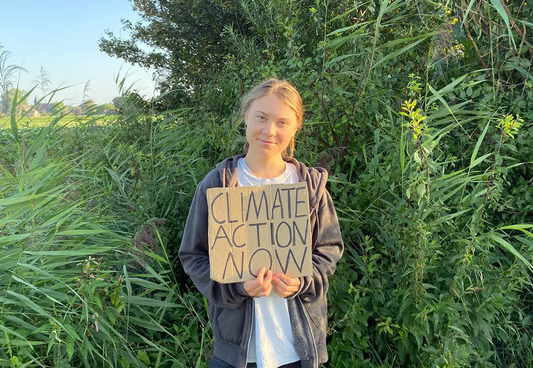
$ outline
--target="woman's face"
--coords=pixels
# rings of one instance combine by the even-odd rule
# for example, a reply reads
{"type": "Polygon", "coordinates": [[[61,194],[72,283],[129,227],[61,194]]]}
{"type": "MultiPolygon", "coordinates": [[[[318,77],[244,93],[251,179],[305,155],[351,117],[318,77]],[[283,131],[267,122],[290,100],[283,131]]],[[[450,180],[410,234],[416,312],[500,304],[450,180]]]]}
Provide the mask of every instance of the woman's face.
{"type": "Polygon", "coordinates": [[[249,148],[248,152],[262,156],[271,157],[284,154],[291,140],[297,131],[297,118],[293,110],[274,94],[270,94],[254,100],[245,116],[246,130],[246,137],[249,144],[249,148]]]}

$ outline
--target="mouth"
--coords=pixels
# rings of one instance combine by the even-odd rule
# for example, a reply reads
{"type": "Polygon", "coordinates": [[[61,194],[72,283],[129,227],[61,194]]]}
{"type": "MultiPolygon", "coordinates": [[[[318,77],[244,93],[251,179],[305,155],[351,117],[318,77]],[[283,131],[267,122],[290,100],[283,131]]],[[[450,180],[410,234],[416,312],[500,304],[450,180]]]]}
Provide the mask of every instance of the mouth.
{"type": "Polygon", "coordinates": [[[274,142],[262,140],[263,139],[257,139],[262,143],[268,145],[275,145],[276,143],[274,142]]]}

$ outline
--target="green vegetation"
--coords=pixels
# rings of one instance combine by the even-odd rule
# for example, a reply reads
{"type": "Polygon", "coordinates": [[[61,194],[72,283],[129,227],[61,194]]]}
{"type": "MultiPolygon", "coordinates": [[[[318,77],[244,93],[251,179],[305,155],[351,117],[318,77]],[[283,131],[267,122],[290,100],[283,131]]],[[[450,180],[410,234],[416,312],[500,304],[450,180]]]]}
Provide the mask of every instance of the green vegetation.
{"type": "MultiPolygon", "coordinates": [[[[68,114],[63,117],[61,121],[63,125],[68,123],[68,125],[75,124],[75,125],[87,123],[92,121],[100,125],[105,124],[112,124],[117,118],[114,116],[108,115],[104,116],[100,115],[92,116],[82,116],[76,115],[68,114]]],[[[18,120],[18,124],[19,128],[30,129],[46,127],[50,124],[51,118],[50,116],[46,117],[24,117],[18,120]]],[[[0,130],[4,130],[10,129],[11,120],[12,119],[8,118],[0,119],[0,130]]]]}
{"type": "MultiPolygon", "coordinates": [[[[533,355],[533,74],[533,8],[524,2],[480,1],[441,3],[426,1],[275,1],[223,1],[225,9],[238,12],[238,22],[225,24],[223,48],[165,61],[159,72],[169,72],[168,93],[148,102],[128,90],[115,104],[120,113],[104,124],[98,115],[77,124],[67,124],[71,117],[55,114],[37,128],[24,130],[26,118],[16,116],[17,98],[11,107],[12,113],[0,131],[0,367],[205,367],[212,353],[206,303],[182,271],[177,256],[181,233],[196,184],[221,159],[242,151],[245,130],[236,108],[243,93],[258,81],[272,76],[291,80],[303,95],[307,121],[296,142],[296,157],[307,164],[326,167],[331,173],[329,188],[337,207],[347,249],[330,284],[329,367],[532,367],[533,355]],[[188,71],[168,70],[176,60],[192,61],[209,52],[224,56],[205,74],[198,65],[188,71]],[[178,77],[201,72],[199,80],[178,77]]],[[[188,8],[191,20],[209,18],[220,2],[203,0],[188,8]]],[[[138,11],[156,11],[163,1],[133,1],[138,11]]],[[[191,46],[213,41],[195,31],[191,46]]]]}

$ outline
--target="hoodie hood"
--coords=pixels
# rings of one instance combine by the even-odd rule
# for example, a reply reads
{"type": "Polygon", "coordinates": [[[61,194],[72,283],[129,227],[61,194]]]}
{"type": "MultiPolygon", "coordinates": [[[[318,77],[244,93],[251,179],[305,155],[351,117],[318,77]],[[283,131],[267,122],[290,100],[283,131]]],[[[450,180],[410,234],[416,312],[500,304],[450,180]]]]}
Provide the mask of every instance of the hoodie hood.
{"type": "MultiPolygon", "coordinates": [[[[296,167],[298,176],[301,182],[306,182],[308,187],[310,211],[311,212],[315,209],[326,188],[328,173],[325,169],[319,167],[317,168],[310,168],[293,158],[284,157],[285,161],[292,164],[296,167]]],[[[232,158],[228,158],[218,164],[216,168],[220,176],[222,187],[236,187],[238,182],[238,177],[237,173],[238,161],[246,156],[245,154],[241,154],[232,158]]]]}

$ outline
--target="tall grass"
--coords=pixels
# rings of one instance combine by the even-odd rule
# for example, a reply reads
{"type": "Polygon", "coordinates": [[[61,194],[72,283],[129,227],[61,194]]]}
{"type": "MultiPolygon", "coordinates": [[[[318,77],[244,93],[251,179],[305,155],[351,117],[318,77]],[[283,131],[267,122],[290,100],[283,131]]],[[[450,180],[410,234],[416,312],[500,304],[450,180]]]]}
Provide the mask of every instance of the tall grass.
{"type": "Polygon", "coordinates": [[[152,160],[145,161],[134,146],[116,145],[118,131],[92,122],[69,127],[61,114],[51,117],[48,125],[29,133],[17,130],[22,118],[17,119],[0,166],[0,317],[1,338],[0,366],[24,366],[58,367],[77,366],[140,367],[157,366],[190,367],[200,360],[196,352],[209,342],[207,335],[198,334],[207,324],[202,299],[181,294],[173,272],[162,227],[164,221],[154,217],[156,211],[160,217],[171,217],[175,203],[158,197],[173,191],[164,185],[169,179],[168,167],[159,168],[152,160]],[[147,197],[155,200],[153,207],[142,206],[138,201],[145,201],[147,197]],[[140,185],[140,179],[146,180],[145,185],[140,185]],[[162,201],[166,207],[156,207],[162,201]]]}

